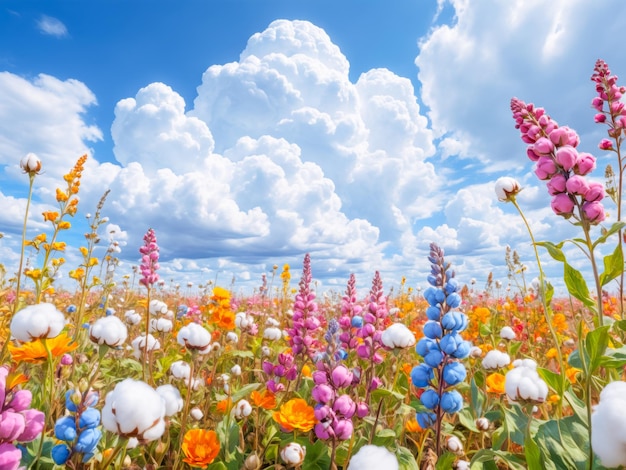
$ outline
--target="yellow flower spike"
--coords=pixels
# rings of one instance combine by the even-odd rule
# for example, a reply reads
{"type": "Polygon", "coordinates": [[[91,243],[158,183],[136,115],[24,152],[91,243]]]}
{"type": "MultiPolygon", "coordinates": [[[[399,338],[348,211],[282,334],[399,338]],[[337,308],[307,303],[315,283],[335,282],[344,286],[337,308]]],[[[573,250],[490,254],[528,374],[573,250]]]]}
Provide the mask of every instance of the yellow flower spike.
{"type": "Polygon", "coordinates": [[[66,247],[66,242],[60,241],[58,242],[54,242],[51,246],[52,250],[61,251],[65,251],[66,247]]]}
{"type": "Polygon", "coordinates": [[[42,213],[42,214],[44,218],[44,222],[50,221],[53,222],[59,217],[59,213],[55,211],[46,211],[42,213]]]}
{"type": "Polygon", "coordinates": [[[68,196],[65,192],[58,188],[56,190],[56,200],[59,202],[65,202],[68,200],[68,196]]]}
{"type": "Polygon", "coordinates": [[[58,228],[61,230],[66,230],[70,228],[71,228],[71,223],[68,221],[62,221],[58,224],[58,228]]]}
{"type": "Polygon", "coordinates": [[[24,275],[34,280],[37,280],[41,278],[42,274],[40,269],[27,269],[24,273],[24,275]]]}
{"type": "Polygon", "coordinates": [[[90,258],[88,263],[88,267],[92,267],[93,266],[98,265],[98,259],[94,257],[93,257],[91,258],[90,258]]]}
{"type": "Polygon", "coordinates": [[[88,255],[88,248],[83,246],[82,245],[79,249],[79,250],[84,257],[87,257],[88,255]]]}
{"type": "Polygon", "coordinates": [[[85,270],[82,268],[78,268],[75,270],[71,270],[69,273],[69,277],[73,279],[81,281],[80,280],[83,278],[85,274],[85,270]]]}

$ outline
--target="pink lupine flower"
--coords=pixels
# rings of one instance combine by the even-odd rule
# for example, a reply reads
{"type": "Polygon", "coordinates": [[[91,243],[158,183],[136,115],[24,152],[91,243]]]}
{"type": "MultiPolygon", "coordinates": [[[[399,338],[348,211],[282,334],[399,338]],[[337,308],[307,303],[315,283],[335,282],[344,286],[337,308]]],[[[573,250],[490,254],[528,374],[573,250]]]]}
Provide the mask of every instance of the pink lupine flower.
{"type": "Polygon", "coordinates": [[[602,200],[605,194],[604,184],[597,182],[589,182],[589,187],[587,192],[584,197],[585,201],[590,202],[594,202],[602,200]]]}
{"type": "Polygon", "coordinates": [[[555,195],[551,202],[551,206],[554,212],[558,215],[567,216],[571,216],[575,206],[574,201],[565,193],[555,195]]]}
{"type": "Polygon", "coordinates": [[[553,196],[557,194],[564,193],[566,190],[566,185],[567,181],[562,174],[556,174],[551,180],[547,182],[547,186],[549,194],[553,196]]]}
{"type": "Polygon", "coordinates": [[[588,220],[592,223],[598,223],[603,221],[606,217],[604,209],[601,203],[595,201],[593,202],[585,202],[582,207],[582,210],[588,220]]]}
{"type": "Polygon", "coordinates": [[[289,342],[293,352],[294,356],[303,355],[313,356],[315,351],[316,343],[312,334],[322,325],[317,315],[318,307],[315,300],[316,296],[314,292],[310,290],[310,285],[312,278],[309,254],[305,254],[302,277],[300,283],[300,288],[299,292],[296,296],[293,309],[292,325],[288,332],[290,337],[289,342]]]}
{"type": "Polygon", "coordinates": [[[598,147],[602,150],[613,150],[613,143],[608,139],[602,139],[600,142],[598,147]]]}
{"type": "Polygon", "coordinates": [[[158,282],[159,276],[156,272],[159,268],[158,259],[159,261],[159,249],[156,236],[154,230],[150,228],[144,236],[144,244],[139,250],[142,257],[140,269],[142,276],[139,282],[148,288],[158,282]]]}
{"type": "Polygon", "coordinates": [[[594,156],[588,153],[583,152],[578,154],[578,159],[573,169],[576,174],[581,175],[586,175],[592,171],[596,168],[596,160],[594,156]]]}
{"type": "Polygon", "coordinates": [[[572,170],[578,159],[578,153],[574,147],[568,145],[564,145],[556,150],[555,158],[557,163],[566,171],[572,170]]]}
{"type": "Polygon", "coordinates": [[[589,189],[589,185],[585,178],[579,175],[573,175],[566,181],[566,188],[567,192],[573,194],[583,196],[587,193],[589,189]]]}

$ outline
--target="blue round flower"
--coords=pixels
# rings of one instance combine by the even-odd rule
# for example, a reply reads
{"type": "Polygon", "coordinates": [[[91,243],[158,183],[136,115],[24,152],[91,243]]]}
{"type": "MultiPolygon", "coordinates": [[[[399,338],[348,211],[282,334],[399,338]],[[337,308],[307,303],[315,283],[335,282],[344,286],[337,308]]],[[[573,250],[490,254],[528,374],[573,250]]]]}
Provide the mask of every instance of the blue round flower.
{"type": "Polygon", "coordinates": [[[443,316],[441,320],[441,324],[446,330],[461,331],[465,330],[468,325],[468,317],[464,313],[454,310],[456,311],[450,311],[443,316]]]}
{"type": "Polygon", "coordinates": [[[472,346],[471,342],[464,340],[457,344],[456,352],[455,350],[451,355],[455,358],[460,359],[468,358],[467,357],[469,356],[472,346]]]}
{"type": "Polygon", "coordinates": [[[76,308],[74,305],[70,305],[66,308],[66,312],[69,313],[75,313],[77,309],[76,308]]]}
{"type": "Polygon", "coordinates": [[[437,289],[435,293],[435,299],[437,302],[437,303],[441,304],[445,301],[446,297],[445,293],[443,290],[439,289],[437,289]]]}
{"type": "Polygon", "coordinates": [[[423,357],[428,354],[430,350],[434,349],[438,350],[439,348],[438,344],[433,340],[426,337],[422,337],[417,343],[415,349],[418,354],[423,357]]]}
{"type": "Polygon", "coordinates": [[[429,366],[433,368],[437,368],[442,362],[444,357],[443,353],[437,349],[431,349],[424,357],[424,362],[429,366]]]}
{"type": "Polygon", "coordinates": [[[422,363],[412,369],[411,374],[411,378],[412,382],[415,387],[422,388],[428,386],[434,378],[434,370],[426,364],[422,363]]]}
{"type": "Polygon", "coordinates": [[[443,371],[443,377],[445,381],[448,385],[455,385],[465,380],[467,373],[465,366],[459,362],[449,362],[444,366],[443,371]]]}
{"type": "Polygon", "coordinates": [[[446,301],[447,305],[452,308],[456,308],[460,306],[462,300],[459,294],[455,292],[452,293],[448,295],[447,294],[446,301]]]}
{"type": "Polygon", "coordinates": [[[416,419],[421,428],[425,429],[433,425],[436,421],[436,414],[432,412],[421,412],[416,414],[416,419]]]}
{"type": "Polygon", "coordinates": [[[65,405],[66,409],[72,412],[76,412],[77,410],[77,406],[71,399],[74,393],[73,389],[66,391],[65,398],[65,405]]]}
{"type": "Polygon", "coordinates": [[[92,454],[96,447],[102,436],[102,433],[100,429],[95,428],[93,429],[87,429],[82,432],[79,436],[74,449],[78,452],[88,454],[92,454]]]}
{"type": "Polygon", "coordinates": [[[352,317],[351,322],[351,326],[355,328],[361,328],[363,325],[363,317],[358,315],[356,315],[352,317]]]}
{"type": "Polygon", "coordinates": [[[424,335],[429,338],[434,339],[441,338],[443,333],[442,327],[440,323],[430,320],[425,323],[423,329],[424,335]]]}
{"type": "Polygon", "coordinates": [[[335,354],[337,360],[343,360],[347,359],[348,355],[348,353],[343,349],[338,349],[335,354]]]}
{"type": "Polygon", "coordinates": [[[426,311],[426,314],[429,320],[438,321],[441,319],[441,308],[438,306],[429,306],[426,311]]]}
{"type": "Polygon", "coordinates": [[[460,334],[458,334],[455,330],[443,336],[439,343],[440,349],[446,353],[446,354],[450,355],[454,354],[460,343],[464,341],[460,334]]]}
{"type": "Polygon", "coordinates": [[[75,420],[73,416],[65,416],[58,419],[55,424],[54,432],[57,439],[70,442],[76,438],[77,433],[76,431],[75,420]]]}
{"type": "Polygon", "coordinates": [[[100,423],[100,411],[94,408],[89,407],[83,411],[80,416],[79,421],[79,425],[80,429],[93,428],[97,427],[100,423]]]}
{"type": "Polygon", "coordinates": [[[451,414],[455,413],[461,410],[463,406],[463,399],[460,393],[455,390],[451,390],[443,393],[440,400],[440,405],[442,409],[446,412],[451,414]]]}
{"type": "Polygon", "coordinates": [[[459,285],[457,280],[453,278],[454,279],[449,279],[444,287],[444,289],[447,295],[449,295],[452,293],[457,292],[459,285]]]}
{"type": "Polygon", "coordinates": [[[51,454],[52,458],[56,465],[64,465],[70,456],[71,450],[64,444],[58,444],[51,448],[51,454]]]}
{"type": "Polygon", "coordinates": [[[439,401],[439,397],[436,391],[432,389],[427,389],[421,394],[420,399],[421,403],[428,409],[434,409],[438,405],[439,401]]]}
{"type": "Polygon", "coordinates": [[[115,312],[115,310],[111,308],[107,308],[105,312],[105,313],[106,316],[110,316],[114,314],[115,312]]]}
{"type": "Polygon", "coordinates": [[[429,305],[434,306],[438,303],[435,295],[438,289],[429,286],[424,292],[423,294],[429,305]]]}

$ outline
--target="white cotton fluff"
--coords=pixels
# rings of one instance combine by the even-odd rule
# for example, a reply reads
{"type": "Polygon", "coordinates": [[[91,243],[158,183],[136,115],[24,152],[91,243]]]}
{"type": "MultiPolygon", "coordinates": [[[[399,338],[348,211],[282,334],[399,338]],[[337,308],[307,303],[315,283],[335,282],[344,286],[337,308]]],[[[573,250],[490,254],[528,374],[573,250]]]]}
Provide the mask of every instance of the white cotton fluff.
{"type": "Polygon", "coordinates": [[[381,335],[381,340],[384,345],[391,349],[399,348],[403,349],[415,345],[416,341],[414,334],[402,323],[394,323],[387,328],[381,335]]]}
{"type": "Polygon", "coordinates": [[[496,369],[504,367],[510,364],[511,360],[508,354],[495,349],[488,352],[485,356],[482,361],[482,365],[484,369],[496,369]]]}
{"type": "Polygon", "coordinates": [[[188,349],[197,351],[201,354],[205,354],[211,351],[211,335],[208,330],[196,323],[190,323],[180,329],[177,336],[177,340],[180,345],[188,349]]]}
{"type": "Polygon", "coordinates": [[[611,468],[626,465],[626,382],[616,381],[608,384],[601,393],[599,403],[593,407],[591,422],[592,436],[591,441],[593,450],[600,459],[602,465],[611,468]]]}
{"type": "Polygon", "coordinates": [[[128,330],[126,326],[118,317],[111,315],[112,316],[101,317],[92,324],[89,331],[89,337],[91,341],[100,345],[106,345],[112,347],[120,346],[126,341],[128,334],[128,330]]]}
{"type": "Polygon", "coordinates": [[[302,446],[298,443],[292,442],[280,450],[280,455],[282,460],[286,463],[291,466],[296,466],[302,464],[304,461],[306,453],[306,447],[302,446]]]}
{"type": "Polygon", "coordinates": [[[138,324],[141,320],[142,319],[141,315],[134,310],[129,310],[125,312],[124,317],[126,322],[130,325],[134,325],[138,324]]]}
{"type": "Polygon", "coordinates": [[[151,315],[163,315],[167,314],[168,309],[167,304],[159,300],[155,299],[150,301],[150,305],[149,310],[151,315]]]}
{"type": "Polygon", "coordinates": [[[515,367],[508,372],[505,377],[505,390],[508,398],[512,401],[530,401],[539,403],[543,403],[547,399],[548,389],[547,385],[541,378],[536,371],[537,363],[529,359],[527,360],[517,360],[513,363],[515,367]]]}
{"type": "Polygon", "coordinates": [[[169,371],[175,378],[188,380],[191,372],[191,368],[189,364],[184,361],[180,360],[173,362],[170,366],[169,371]]]}
{"type": "Polygon", "coordinates": [[[273,327],[269,327],[264,330],[263,338],[273,341],[278,340],[282,337],[282,332],[279,328],[273,327]]]}
{"type": "Polygon", "coordinates": [[[516,339],[516,335],[513,329],[509,326],[505,326],[501,329],[500,333],[500,337],[505,340],[512,340],[516,339]]]}
{"type": "Polygon", "coordinates": [[[157,332],[164,333],[172,331],[173,327],[173,322],[166,318],[162,317],[157,319],[150,319],[150,332],[157,332]]]}
{"type": "Polygon", "coordinates": [[[63,313],[58,310],[52,303],[40,303],[25,307],[13,315],[10,326],[11,334],[18,340],[24,342],[29,342],[41,338],[54,338],[60,334],[65,325],[65,318],[63,313]]]}
{"type": "Polygon", "coordinates": [[[132,379],[126,379],[116,385],[114,389],[106,395],[104,407],[102,409],[102,425],[107,430],[125,437],[135,437],[141,441],[146,442],[158,439],[162,436],[165,430],[165,418],[166,406],[164,400],[154,389],[144,382],[132,379]]]}
{"type": "Polygon", "coordinates": [[[359,449],[359,450],[350,460],[347,470],[379,470],[383,469],[388,470],[398,470],[399,466],[396,456],[384,447],[381,447],[373,445],[365,445],[359,449]]]}
{"type": "MultiPolygon", "coordinates": [[[[146,343],[146,335],[141,335],[133,340],[131,343],[133,350],[133,354],[136,359],[139,359],[143,354],[146,343]]],[[[160,349],[161,346],[159,341],[150,334],[148,334],[147,339],[147,348],[148,352],[154,351],[160,349]]]]}
{"type": "Polygon", "coordinates": [[[181,394],[177,388],[170,384],[165,384],[157,387],[156,391],[163,399],[165,403],[166,410],[165,415],[169,417],[181,411],[184,403],[181,394]]]}

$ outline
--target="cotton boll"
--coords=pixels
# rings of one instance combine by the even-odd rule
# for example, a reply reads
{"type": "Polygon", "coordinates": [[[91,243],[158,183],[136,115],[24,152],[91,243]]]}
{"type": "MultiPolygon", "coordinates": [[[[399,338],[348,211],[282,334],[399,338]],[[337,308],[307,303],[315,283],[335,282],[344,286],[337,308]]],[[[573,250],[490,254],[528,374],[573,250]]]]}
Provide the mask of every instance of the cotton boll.
{"type": "Polygon", "coordinates": [[[179,391],[177,388],[170,384],[165,384],[157,387],[156,391],[164,400],[166,409],[165,414],[167,416],[172,416],[177,413],[181,411],[183,407],[183,400],[179,391]]]}
{"type": "Polygon", "coordinates": [[[190,323],[180,329],[177,336],[177,340],[180,345],[188,349],[197,351],[201,354],[205,354],[211,351],[211,334],[202,326],[195,323],[190,323]]]}
{"type": "Polygon", "coordinates": [[[263,338],[273,341],[278,340],[282,337],[282,333],[280,329],[276,327],[269,327],[264,330],[263,338]]]}
{"type": "Polygon", "coordinates": [[[191,372],[191,368],[189,364],[181,360],[171,363],[169,371],[175,378],[188,380],[191,372]]]}
{"type": "Polygon", "coordinates": [[[506,353],[494,349],[488,352],[482,360],[482,364],[483,368],[488,369],[495,369],[504,367],[510,364],[510,356],[506,353]]]}
{"type": "Polygon", "coordinates": [[[347,470],[379,470],[383,469],[388,470],[398,470],[399,466],[396,456],[384,447],[381,447],[373,445],[365,445],[359,449],[359,450],[350,460],[347,470]]]}
{"type": "Polygon", "coordinates": [[[384,345],[391,349],[400,348],[407,348],[415,345],[416,340],[414,335],[403,323],[394,323],[387,328],[381,335],[381,340],[384,345]]]}
{"type": "Polygon", "coordinates": [[[233,416],[237,419],[241,419],[248,416],[252,413],[252,407],[248,401],[242,399],[237,402],[233,408],[231,412],[233,416]]]}
{"type": "Polygon", "coordinates": [[[164,317],[156,319],[150,319],[150,332],[157,332],[164,333],[172,331],[173,327],[172,321],[164,317]]]}
{"type": "Polygon", "coordinates": [[[204,414],[200,408],[196,407],[195,407],[191,409],[190,413],[191,417],[197,421],[199,421],[203,418],[204,414]]]}
{"type": "Polygon", "coordinates": [[[24,342],[29,342],[41,338],[54,338],[60,334],[65,325],[65,318],[63,313],[56,309],[54,305],[50,303],[40,303],[23,308],[13,315],[10,326],[11,334],[18,340],[24,342]]]}
{"type": "Polygon", "coordinates": [[[151,315],[163,315],[167,314],[168,309],[167,304],[159,300],[154,299],[150,301],[150,306],[149,310],[151,315]]]}
{"type": "Polygon", "coordinates": [[[104,428],[111,432],[127,437],[134,437],[142,441],[151,441],[160,438],[165,430],[165,423],[164,419],[166,410],[165,402],[155,390],[144,382],[131,379],[126,379],[117,384],[114,389],[107,394],[102,412],[102,424],[104,428]]]}
{"type": "Polygon", "coordinates": [[[304,461],[306,453],[306,447],[302,446],[298,443],[292,442],[280,450],[280,455],[282,460],[287,464],[291,466],[296,466],[302,464],[304,461]]]}
{"type": "MultiPolygon", "coordinates": [[[[146,335],[141,335],[133,340],[131,343],[133,350],[133,354],[136,359],[139,359],[143,354],[146,342],[146,335]]],[[[159,341],[150,334],[148,334],[147,339],[148,344],[147,348],[148,352],[151,352],[160,349],[161,346],[159,341]]]]}
{"type": "Polygon", "coordinates": [[[546,384],[539,376],[536,370],[536,362],[535,368],[531,367],[519,366],[512,369],[505,375],[505,390],[509,399],[513,401],[527,401],[543,403],[547,397],[548,392],[548,388],[546,384]]]}
{"type": "Polygon", "coordinates": [[[89,337],[92,342],[101,345],[106,345],[112,347],[120,346],[126,341],[128,333],[126,325],[116,316],[109,316],[97,319],[89,329],[89,337]]]}
{"type": "Polygon", "coordinates": [[[591,418],[592,438],[592,446],[594,451],[600,459],[603,466],[611,468],[626,465],[626,382],[616,381],[608,384],[601,393],[599,403],[594,406],[591,418]]]}
{"type": "Polygon", "coordinates": [[[141,315],[134,310],[129,310],[125,312],[124,317],[126,322],[130,325],[134,325],[138,324],[141,320],[141,315]]]}
{"type": "Polygon", "coordinates": [[[513,340],[517,337],[514,331],[511,327],[507,326],[506,326],[501,329],[500,333],[500,337],[505,340],[513,340]]]}

